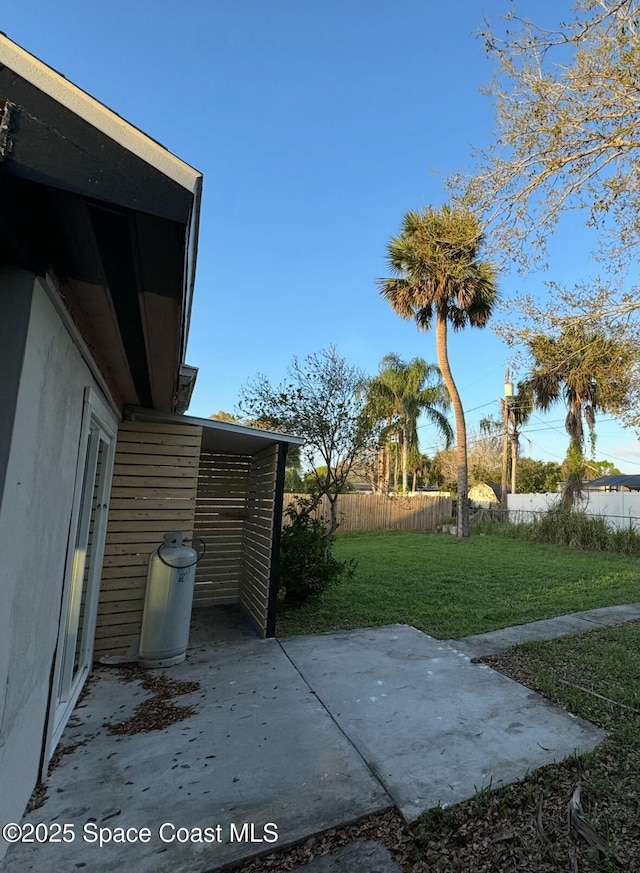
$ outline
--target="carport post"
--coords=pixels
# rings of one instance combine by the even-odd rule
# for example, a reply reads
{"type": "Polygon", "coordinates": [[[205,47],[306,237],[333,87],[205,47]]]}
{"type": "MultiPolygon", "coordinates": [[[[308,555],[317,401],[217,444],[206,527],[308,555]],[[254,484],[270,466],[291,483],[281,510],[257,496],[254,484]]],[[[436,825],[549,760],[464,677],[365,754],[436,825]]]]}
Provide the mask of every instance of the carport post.
{"type": "Polygon", "coordinates": [[[280,548],[282,525],[282,516],[286,461],[288,443],[279,443],[278,447],[273,514],[273,530],[271,552],[271,561],[269,583],[268,606],[266,628],[266,638],[275,637],[277,599],[279,583],[280,548]]]}

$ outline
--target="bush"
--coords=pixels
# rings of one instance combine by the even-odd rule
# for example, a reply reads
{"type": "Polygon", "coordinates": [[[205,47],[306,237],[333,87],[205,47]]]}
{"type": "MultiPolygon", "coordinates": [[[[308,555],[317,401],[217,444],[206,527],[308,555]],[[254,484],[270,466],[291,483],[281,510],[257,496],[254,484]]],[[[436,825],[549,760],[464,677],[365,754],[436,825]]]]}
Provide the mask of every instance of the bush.
{"type": "Polygon", "coordinates": [[[339,561],[331,552],[333,538],[329,532],[329,524],[323,519],[313,518],[310,514],[311,502],[300,500],[297,507],[290,504],[285,513],[289,521],[282,531],[280,549],[279,587],[284,596],[284,603],[288,605],[299,605],[318,595],[332,584],[343,578],[350,578],[355,573],[356,561],[339,561]]]}

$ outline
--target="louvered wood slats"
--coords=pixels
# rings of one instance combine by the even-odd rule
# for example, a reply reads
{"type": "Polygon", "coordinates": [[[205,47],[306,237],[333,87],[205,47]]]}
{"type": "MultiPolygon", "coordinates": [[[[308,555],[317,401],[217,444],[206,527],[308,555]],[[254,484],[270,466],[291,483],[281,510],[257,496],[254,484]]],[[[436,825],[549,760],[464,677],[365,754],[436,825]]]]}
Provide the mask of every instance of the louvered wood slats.
{"type": "Polygon", "coordinates": [[[109,513],[94,653],[98,659],[103,654],[137,654],[144,601],[149,556],[162,540],[163,534],[175,530],[181,530],[191,537],[193,530],[202,428],[198,426],[147,422],[123,422],[119,427],[109,513]]]}

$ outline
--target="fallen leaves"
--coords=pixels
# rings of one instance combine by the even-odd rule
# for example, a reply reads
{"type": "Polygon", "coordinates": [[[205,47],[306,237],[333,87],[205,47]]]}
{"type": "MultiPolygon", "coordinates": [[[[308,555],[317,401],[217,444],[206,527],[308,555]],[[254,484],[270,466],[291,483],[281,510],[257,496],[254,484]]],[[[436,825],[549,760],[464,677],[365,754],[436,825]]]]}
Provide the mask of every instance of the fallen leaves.
{"type": "Polygon", "coordinates": [[[162,674],[153,674],[138,667],[128,665],[119,668],[119,672],[124,681],[129,682],[139,681],[143,688],[153,692],[153,696],[139,703],[132,716],[119,722],[106,724],[109,734],[130,735],[164,729],[169,726],[184,720],[195,714],[197,708],[192,705],[177,706],[173,701],[178,696],[194,692],[200,688],[200,683],[174,680],[162,674]]]}

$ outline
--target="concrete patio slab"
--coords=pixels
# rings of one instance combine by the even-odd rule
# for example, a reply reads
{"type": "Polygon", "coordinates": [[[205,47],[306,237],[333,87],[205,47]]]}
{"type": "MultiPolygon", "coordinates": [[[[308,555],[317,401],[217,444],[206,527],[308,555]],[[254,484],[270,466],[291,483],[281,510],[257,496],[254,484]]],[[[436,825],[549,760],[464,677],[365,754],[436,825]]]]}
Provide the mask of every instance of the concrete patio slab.
{"type": "Polygon", "coordinates": [[[65,756],[49,778],[47,803],[24,818],[23,823],[68,824],[72,842],[13,845],[2,867],[4,873],[66,873],[77,868],[104,873],[123,871],[146,873],[201,873],[296,842],[322,830],[346,824],[392,805],[390,798],[300,676],[276,640],[249,640],[216,647],[202,643],[191,648],[187,663],[159,672],[177,680],[199,681],[199,690],[175,699],[175,705],[195,704],[196,714],[163,730],[122,736],[109,735],[106,725],[130,716],[137,703],[152,695],[137,685],[123,682],[115,670],[98,670],[95,683],[64,734],[63,745],[82,744],[65,756]],[[140,833],[129,832],[128,842],[99,845],[88,841],[97,828],[149,828],[148,842],[142,842],[140,833]],[[200,836],[194,829],[214,828],[215,842],[199,842],[200,836]]]}
{"type": "Polygon", "coordinates": [[[554,706],[525,687],[483,665],[471,665],[469,656],[404,624],[365,630],[283,640],[283,647],[299,671],[387,789],[407,821],[413,821],[428,808],[460,802],[486,786],[498,787],[524,777],[528,771],[563,759],[572,753],[592,750],[605,736],[600,730],[554,706]]]}

